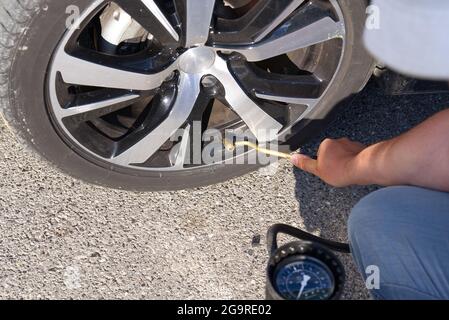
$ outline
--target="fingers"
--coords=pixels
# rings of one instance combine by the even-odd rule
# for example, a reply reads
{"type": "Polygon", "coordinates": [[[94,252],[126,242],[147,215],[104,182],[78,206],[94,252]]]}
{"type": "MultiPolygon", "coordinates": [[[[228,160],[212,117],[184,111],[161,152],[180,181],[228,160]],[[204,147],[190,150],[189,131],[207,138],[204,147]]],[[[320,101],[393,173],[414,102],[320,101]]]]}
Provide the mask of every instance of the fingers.
{"type": "Polygon", "coordinates": [[[297,155],[293,155],[291,160],[292,164],[304,171],[308,172],[317,176],[318,176],[317,163],[317,161],[306,156],[301,154],[295,154],[297,155]]]}

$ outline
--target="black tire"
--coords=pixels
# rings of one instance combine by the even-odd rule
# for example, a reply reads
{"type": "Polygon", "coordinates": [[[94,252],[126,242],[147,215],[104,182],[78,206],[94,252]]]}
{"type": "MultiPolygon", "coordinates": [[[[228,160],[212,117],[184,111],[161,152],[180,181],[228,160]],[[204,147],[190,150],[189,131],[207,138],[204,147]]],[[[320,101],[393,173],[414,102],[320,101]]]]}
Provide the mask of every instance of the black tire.
{"type": "MultiPolygon", "coordinates": [[[[81,156],[67,145],[54,128],[47,111],[44,90],[44,86],[47,69],[54,50],[66,29],[65,25],[67,17],[66,10],[67,6],[75,4],[83,10],[93,1],[87,0],[0,0],[0,91],[2,110],[5,118],[20,140],[32,148],[63,171],[75,177],[100,185],[122,189],[139,190],[148,190],[181,189],[216,183],[253,171],[257,166],[231,166],[219,165],[203,168],[196,168],[180,172],[143,172],[138,173],[117,171],[81,156]]],[[[361,38],[364,24],[366,3],[362,1],[340,0],[339,3],[345,17],[347,34],[345,51],[340,70],[336,76],[334,86],[329,89],[311,117],[302,121],[295,128],[295,135],[291,137],[286,147],[303,143],[315,132],[323,126],[323,122],[313,120],[326,118],[337,104],[360,90],[368,80],[372,72],[373,62],[363,48],[361,38]]]]}

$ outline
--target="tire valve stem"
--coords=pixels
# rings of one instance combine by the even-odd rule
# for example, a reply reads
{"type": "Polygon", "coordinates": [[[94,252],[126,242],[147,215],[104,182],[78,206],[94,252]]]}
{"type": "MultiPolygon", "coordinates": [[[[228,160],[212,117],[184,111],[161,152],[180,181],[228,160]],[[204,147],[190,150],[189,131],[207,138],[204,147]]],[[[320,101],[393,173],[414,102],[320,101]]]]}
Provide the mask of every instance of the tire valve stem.
{"type": "Polygon", "coordinates": [[[233,142],[227,139],[223,139],[223,144],[227,151],[232,152],[238,147],[247,147],[256,150],[256,151],[267,155],[291,160],[290,159],[292,158],[292,154],[283,153],[278,151],[268,149],[260,146],[254,143],[247,141],[239,141],[233,142]]]}

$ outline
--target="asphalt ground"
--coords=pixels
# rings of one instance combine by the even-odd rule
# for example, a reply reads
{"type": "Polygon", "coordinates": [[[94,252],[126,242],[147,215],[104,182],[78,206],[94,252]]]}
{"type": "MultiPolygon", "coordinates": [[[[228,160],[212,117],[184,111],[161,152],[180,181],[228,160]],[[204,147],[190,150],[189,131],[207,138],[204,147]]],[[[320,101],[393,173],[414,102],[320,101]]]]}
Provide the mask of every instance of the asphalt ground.
{"type": "MultiPolygon", "coordinates": [[[[143,193],[127,192],[90,185],[64,175],[17,143],[5,123],[0,123],[0,298],[17,299],[123,299],[264,299],[265,269],[267,258],[265,234],[269,226],[275,223],[289,223],[326,237],[346,241],[346,221],[352,206],[376,187],[356,187],[337,189],[327,186],[316,178],[292,168],[286,161],[281,161],[275,176],[262,171],[252,173],[224,183],[207,187],[177,192],[143,193]]],[[[371,143],[397,135],[449,105],[449,94],[402,96],[385,96],[372,82],[354,101],[351,106],[342,111],[328,129],[304,147],[304,152],[314,155],[321,140],[327,137],[346,137],[366,143],[371,143]]],[[[344,299],[365,299],[370,298],[350,257],[342,257],[346,266],[347,280],[344,299]]]]}

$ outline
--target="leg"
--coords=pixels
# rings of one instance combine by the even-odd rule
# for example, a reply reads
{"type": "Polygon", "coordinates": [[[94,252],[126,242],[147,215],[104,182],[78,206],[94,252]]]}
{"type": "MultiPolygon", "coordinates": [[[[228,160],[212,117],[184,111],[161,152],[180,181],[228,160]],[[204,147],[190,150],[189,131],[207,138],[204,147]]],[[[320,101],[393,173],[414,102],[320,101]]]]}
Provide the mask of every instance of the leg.
{"type": "Polygon", "coordinates": [[[373,265],[378,266],[380,273],[380,289],[372,291],[374,297],[382,299],[449,299],[449,194],[415,187],[390,187],[374,192],[363,199],[354,207],[349,222],[349,235],[352,252],[355,260],[362,274],[366,278],[365,271],[368,266],[373,265]]]}

